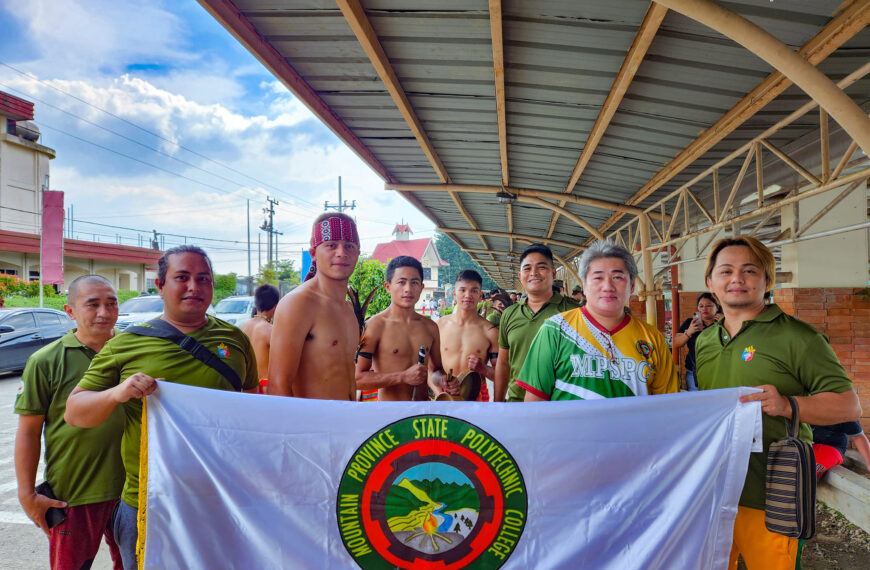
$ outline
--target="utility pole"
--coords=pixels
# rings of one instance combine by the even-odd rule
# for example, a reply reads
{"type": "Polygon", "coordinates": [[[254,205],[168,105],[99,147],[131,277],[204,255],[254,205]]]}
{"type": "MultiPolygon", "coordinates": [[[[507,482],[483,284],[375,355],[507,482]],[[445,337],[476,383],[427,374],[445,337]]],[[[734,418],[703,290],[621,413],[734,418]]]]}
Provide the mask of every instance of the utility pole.
{"type": "Polygon", "coordinates": [[[267,256],[267,263],[274,261],[277,262],[277,236],[284,233],[274,230],[274,215],[275,213],[274,206],[279,204],[279,200],[267,196],[268,208],[263,208],[263,212],[267,215],[260,227],[260,229],[268,233],[267,256]],[[273,235],[274,237],[274,249],[273,246],[273,235]]]}
{"type": "Polygon", "coordinates": [[[355,209],[356,205],[356,201],[354,199],[350,204],[346,201],[342,201],[342,197],[341,176],[338,176],[338,204],[331,204],[327,201],[324,202],[324,211],[331,209],[335,209],[340,213],[347,209],[355,209]]]}

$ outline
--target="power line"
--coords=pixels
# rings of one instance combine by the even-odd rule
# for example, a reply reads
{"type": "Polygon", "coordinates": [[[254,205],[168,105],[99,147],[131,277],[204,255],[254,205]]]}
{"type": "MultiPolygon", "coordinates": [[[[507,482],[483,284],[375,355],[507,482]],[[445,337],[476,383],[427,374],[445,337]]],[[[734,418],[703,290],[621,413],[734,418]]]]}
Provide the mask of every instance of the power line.
{"type": "Polygon", "coordinates": [[[53,85],[31,74],[18,69],[10,64],[0,61],[0,65],[4,66],[30,79],[46,86],[112,117],[136,128],[159,139],[169,143],[175,145],[184,150],[229,170],[282,193],[287,192],[275,186],[247,174],[182,145],[177,142],[167,138],[138,124],[117,115],[53,85]]]}

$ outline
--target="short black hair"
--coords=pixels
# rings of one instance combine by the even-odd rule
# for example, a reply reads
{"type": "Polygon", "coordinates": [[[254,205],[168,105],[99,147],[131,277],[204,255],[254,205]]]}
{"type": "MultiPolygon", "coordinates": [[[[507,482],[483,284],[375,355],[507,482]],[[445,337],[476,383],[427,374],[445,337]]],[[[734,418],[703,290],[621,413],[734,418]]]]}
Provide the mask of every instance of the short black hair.
{"type": "Polygon", "coordinates": [[[423,267],[419,260],[409,256],[399,256],[390,260],[386,269],[386,281],[390,283],[396,270],[401,267],[410,267],[416,269],[420,276],[421,281],[423,281],[423,267]]]}
{"type": "Polygon", "coordinates": [[[114,287],[108,279],[100,275],[92,274],[87,274],[78,277],[72,281],[68,289],[67,300],[67,304],[73,306],[78,296],[81,286],[92,283],[97,283],[110,287],[114,292],[114,287]]]}
{"type": "Polygon", "coordinates": [[[549,260],[549,261],[552,266],[554,262],[553,253],[549,247],[541,243],[534,243],[526,248],[522,253],[520,257],[520,265],[522,265],[523,260],[529,255],[535,253],[540,254],[549,260]]]}
{"type": "Polygon", "coordinates": [[[268,284],[264,284],[257,287],[254,293],[256,310],[259,312],[263,312],[268,311],[275,307],[280,299],[280,294],[277,288],[268,284]]]}
{"type": "Polygon", "coordinates": [[[455,282],[464,281],[469,281],[478,283],[482,288],[482,277],[476,270],[466,269],[459,272],[456,277],[455,282]]]}
{"type": "Polygon", "coordinates": [[[213,267],[210,259],[204,250],[197,246],[185,244],[171,248],[165,251],[163,255],[158,261],[158,269],[157,278],[158,282],[161,287],[165,284],[169,263],[169,257],[174,254],[193,253],[200,255],[205,259],[209,267],[209,270],[213,277],[213,267]]]}

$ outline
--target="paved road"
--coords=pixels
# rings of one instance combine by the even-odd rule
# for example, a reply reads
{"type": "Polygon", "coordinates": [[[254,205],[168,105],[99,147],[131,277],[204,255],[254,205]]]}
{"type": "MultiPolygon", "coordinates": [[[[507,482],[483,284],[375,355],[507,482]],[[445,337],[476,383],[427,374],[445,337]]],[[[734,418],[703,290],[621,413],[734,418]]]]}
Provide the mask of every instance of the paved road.
{"type": "MultiPolygon", "coordinates": [[[[0,568],[14,570],[23,570],[49,568],[48,542],[45,536],[24,514],[18,502],[13,456],[15,434],[17,426],[18,416],[13,413],[14,400],[20,383],[20,376],[12,374],[0,374],[0,568]]],[[[105,570],[112,569],[107,547],[103,544],[92,567],[96,570],[105,570]]],[[[43,466],[41,461],[37,482],[41,481],[43,466]]]]}

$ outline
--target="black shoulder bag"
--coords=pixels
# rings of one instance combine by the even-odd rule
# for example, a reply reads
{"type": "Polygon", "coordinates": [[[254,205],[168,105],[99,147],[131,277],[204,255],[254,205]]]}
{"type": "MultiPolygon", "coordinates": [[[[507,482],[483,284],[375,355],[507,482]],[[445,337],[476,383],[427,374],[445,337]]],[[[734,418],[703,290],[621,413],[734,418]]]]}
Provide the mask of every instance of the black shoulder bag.
{"type": "Polygon", "coordinates": [[[169,340],[188,352],[196,359],[218,372],[230,383],[237,392],[242,391],[242,383],[237,373],[228,365],[206,347],[191,337],[185,334],[167,322],[158,317],[144,323],[150,326],[139,325],[130,327],[124,331],[141,336],[154,337],[169,340]]]}

